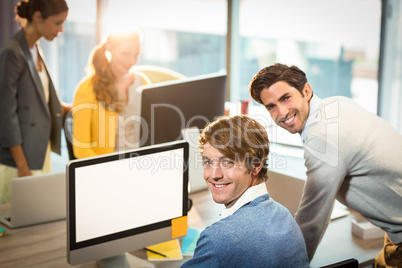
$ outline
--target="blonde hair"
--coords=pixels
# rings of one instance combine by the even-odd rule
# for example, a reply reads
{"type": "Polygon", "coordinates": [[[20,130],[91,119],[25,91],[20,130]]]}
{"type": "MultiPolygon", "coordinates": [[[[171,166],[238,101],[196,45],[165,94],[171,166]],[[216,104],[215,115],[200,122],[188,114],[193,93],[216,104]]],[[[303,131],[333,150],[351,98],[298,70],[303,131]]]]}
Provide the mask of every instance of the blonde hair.
{"type": "Polygon", "coordinates": [[[92,80],[93,90],[95,94],[97,101],[105,103],[104,104],[106,108],[110,105],[114,105],[114,110],[119,113],[122,109],[122,106],[118,99],[118,93],[116,85],[116,78],[112,71],[110,66],[109,61],[106,55],[107,50],[106,48],[107,44],[113,47],[121,43],[134,40],[140,42],[141,42],[141,33],[138,31],[132,33],[126,34],[110,34],[105,42],[100,44],[94,48],[90,55],[88,65],[86,69],[88,74],[92,80]]]}

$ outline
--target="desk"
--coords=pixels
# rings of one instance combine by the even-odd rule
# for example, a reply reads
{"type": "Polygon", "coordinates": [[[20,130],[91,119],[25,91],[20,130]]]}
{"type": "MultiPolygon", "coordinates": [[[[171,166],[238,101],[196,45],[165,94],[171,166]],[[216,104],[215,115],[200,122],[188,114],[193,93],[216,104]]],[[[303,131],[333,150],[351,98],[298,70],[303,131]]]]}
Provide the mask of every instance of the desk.
{"type": "Polygon", "coordinates": [[[353,258],[357,259],[359,263],[359,267],[365,267],[374,263],[374,259],[383,247],[384,242],[384,238],[369,239],[364,240],[352,234],[352,230],[351,222],[353,216],[349,215],[345,217],[333,220],[329,224],[321,242],[318,247],[314,257],[310,264],[310,267],[319,267],[321,266],[339,262],[348,259],[353,258]]]}
{"type": "MultiPolygon", "coordinates": [[[[59,221],[16,229],[7,229],[4,235],[0,239],[0,267],[5,268],[16,268],[27,267],[34,268],[73,267],[67,263],[66,258],[66,221],[59,221]]],[[[371,263],[382,247],[383,243],[383,238],[363,240],[351,234],[351,216],[348,216],[335,220],[330,223],[313,260],[310,267],[318,267],[351,258],[356,258],[363,267],[371,263]]],[[[193,201],[193,206],[188,215],[189,228],[200,228],[208,226],[219,219],[219,214],[223,206],[215,203],[212,199],[208,190],[196,193],[190,195],[193,201]]],[[[156,267],[178,267],[181,262],[155,262],[156,267]]],[[[144,258],[146,257],[146,251],[138,250],[132,254],[144,258]]],[[[89,267],[95,267],[95,262],[92,262],[74,267],[84,268],[89,267]]],[[[0,205],[0,212],[9,209],[9,205],[0,205]]]]}

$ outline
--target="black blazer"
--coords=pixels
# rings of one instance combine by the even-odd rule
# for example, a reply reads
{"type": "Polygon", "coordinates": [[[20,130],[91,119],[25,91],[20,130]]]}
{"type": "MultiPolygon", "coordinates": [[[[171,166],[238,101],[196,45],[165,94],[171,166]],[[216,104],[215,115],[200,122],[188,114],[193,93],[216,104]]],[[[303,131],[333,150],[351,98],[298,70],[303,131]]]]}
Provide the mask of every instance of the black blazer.
{"type": "MultiPolygon", "coordinates": [[[[61,141],[62,115],[62,109],[60,101],[50,77],[46,65],[44,66],[49,78],[49,104],[46,103],[44,92],[40,78],[28,46],[23,30],[20,30],[7,42],[0,52],[0,159],[0,163],[11,166],[16,166],[14,161],[8,148],[14,146],[21,144],[29,165],[30,169],[42,169],[48,142],[50,138],[52,151],[60,154],[61,141]]],[[[44,63],[43,56],[38,46],[39,55],[44,63]]]]}

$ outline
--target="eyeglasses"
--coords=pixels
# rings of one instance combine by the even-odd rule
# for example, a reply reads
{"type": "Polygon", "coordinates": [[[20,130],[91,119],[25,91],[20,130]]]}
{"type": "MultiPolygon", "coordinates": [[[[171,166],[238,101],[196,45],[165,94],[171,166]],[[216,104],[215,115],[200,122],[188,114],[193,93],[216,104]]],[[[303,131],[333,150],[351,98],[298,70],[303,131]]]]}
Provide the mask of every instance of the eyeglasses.
{"type": "Polygon", "coordinates": [[[232,168],[235,166],[235,162],[232,160],[228,158],[223,157],[218,160],[213,160],[206,157],[205,158],[204,156],[203,161],[204,168],[216,168],[218,167],[226,169],[232,168]]]}

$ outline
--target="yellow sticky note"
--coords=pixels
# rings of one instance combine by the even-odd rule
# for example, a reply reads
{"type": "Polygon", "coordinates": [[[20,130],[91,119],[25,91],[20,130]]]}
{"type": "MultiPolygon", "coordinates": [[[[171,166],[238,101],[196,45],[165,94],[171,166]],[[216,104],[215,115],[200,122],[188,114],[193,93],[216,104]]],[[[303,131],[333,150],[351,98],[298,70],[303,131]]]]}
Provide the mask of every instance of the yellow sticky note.
{"type": "Polygon", "coordinates": [[[183,217],[176,218],[171,220],[172,236],[172,238],[176,238],[181,236],[185,236],[187,233],[187,216],[183,216],[183,217]]]}
{"type": "Polygon", "coordinates": [[[148,260],[155,261],[179,260],[183,259],[179,242],[177,239],[173,239],[175,240],[172,240],[155,245],[147,247],[146,249],[147,249],[148,260]],[[159,254],[154,253],[154,252],[158,252],[159,254]]]}

